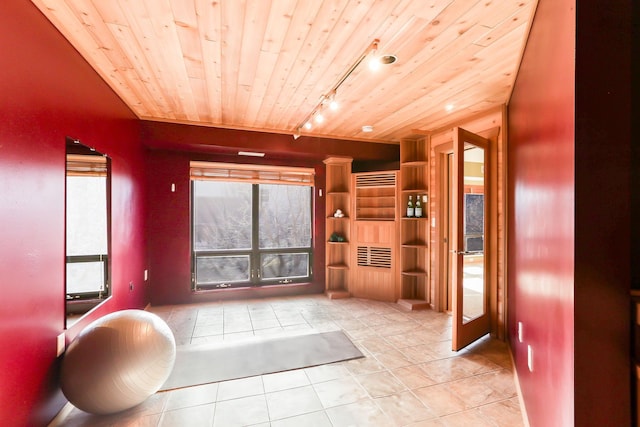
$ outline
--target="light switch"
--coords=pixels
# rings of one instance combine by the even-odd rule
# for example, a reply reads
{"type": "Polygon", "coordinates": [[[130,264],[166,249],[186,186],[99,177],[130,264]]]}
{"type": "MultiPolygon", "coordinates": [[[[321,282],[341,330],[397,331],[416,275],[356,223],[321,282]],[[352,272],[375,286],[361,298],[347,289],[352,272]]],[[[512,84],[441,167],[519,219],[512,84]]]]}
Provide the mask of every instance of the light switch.
{"type": "Polygon", "coordinates": [[[517,330],[518,335],[518,339],[521,344],[523,341],[523,326],[522,322],[518,322],[518,332],[517,330]]]}

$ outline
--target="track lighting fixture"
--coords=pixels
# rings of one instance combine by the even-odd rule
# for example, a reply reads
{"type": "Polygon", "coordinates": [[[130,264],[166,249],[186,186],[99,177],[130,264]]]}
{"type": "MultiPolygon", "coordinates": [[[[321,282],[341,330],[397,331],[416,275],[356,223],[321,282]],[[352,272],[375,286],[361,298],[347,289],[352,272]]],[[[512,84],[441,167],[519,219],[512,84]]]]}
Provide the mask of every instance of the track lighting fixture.
{"type": "Polygon", "coordinates": [[[378,56],[377,51],[378,51],[379,39],[375,39],[365,50],[342,76],[338,81],[331,89],[321,96],[319,101],[311,112],[296,127],[293,133],[295,139],[299,138],[302,130],[310,130],[312,127],[312,120],[319,124],[324,121],[323,110],[326,106],[330,110],[334,111],[338,109],[338,103],[336,99],[338,90],[345,81],[365,59],[369,58],[369,67],[373,64],[376,68],[383,64],[390,64],[395,62],[397,58],[393,55],[388,55],[378,56]]]}

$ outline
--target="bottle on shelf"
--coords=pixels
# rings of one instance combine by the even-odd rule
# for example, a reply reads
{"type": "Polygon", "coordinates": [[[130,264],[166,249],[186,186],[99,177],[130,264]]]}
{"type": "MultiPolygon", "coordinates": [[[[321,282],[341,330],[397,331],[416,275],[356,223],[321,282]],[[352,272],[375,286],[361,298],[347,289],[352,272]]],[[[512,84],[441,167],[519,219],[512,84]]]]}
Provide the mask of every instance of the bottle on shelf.
{"type": "Polygon", "coordinates": [[[411,195],[409,195],[409,198],[407,206],[407,217],[414,217],[415,214],[415,210],[411,195]]]}
{"type": "Polygon", "coordinates": [[[419,195],[417,195],[416,204],[415,202],[415,207],[414,211],[415,217],[419,218],[422,217],[422,207],[421,200],[419,195]]]}

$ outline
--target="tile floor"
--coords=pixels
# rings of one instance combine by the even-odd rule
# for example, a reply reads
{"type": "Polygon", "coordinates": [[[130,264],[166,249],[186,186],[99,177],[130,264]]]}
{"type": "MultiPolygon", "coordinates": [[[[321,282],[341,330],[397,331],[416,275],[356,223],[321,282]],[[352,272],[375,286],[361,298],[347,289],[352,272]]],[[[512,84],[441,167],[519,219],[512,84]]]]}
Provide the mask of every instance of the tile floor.
{"type": "Polygon", "coordinates": [[[156,393],[138,407],[112,416],[94,416],[67,405],[64,418],[56,421],[51,426],[272,426],[336,427],[347,426],[474,426],[523,426],[507,344],[486,337],[457,353],[451,351],[451,318],[447,314],[424,311],[407,312],[395,304],[356,299],[330,300],[321,295],[284,298],[152,307],[151,311],[162,317],[173,330],[178,345],[224,340],[245,339],[262,334],[297,334],[343,329],[367,357],[350,361],[156,393]]]}

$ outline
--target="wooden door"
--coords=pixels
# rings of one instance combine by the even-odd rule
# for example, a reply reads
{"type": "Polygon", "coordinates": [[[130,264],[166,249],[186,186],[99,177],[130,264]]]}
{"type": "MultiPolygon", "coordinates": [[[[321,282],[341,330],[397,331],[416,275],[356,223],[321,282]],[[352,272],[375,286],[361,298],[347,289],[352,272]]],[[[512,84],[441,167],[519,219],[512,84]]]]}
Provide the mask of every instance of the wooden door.
{"type": "Polygon", "coordinates": [[[488,260],[490,254],[487,253],[489,246],[485,237],[489,235],[488,225],[490,200],[489,185],[487,181],[489,166],[489,143],[486,139],[460,128],[455,128],[454,134],[453,190],[452,235],[451,260],[453,280],[453,321],[452,347],[455,352],[490,332],[488,260]]]}

